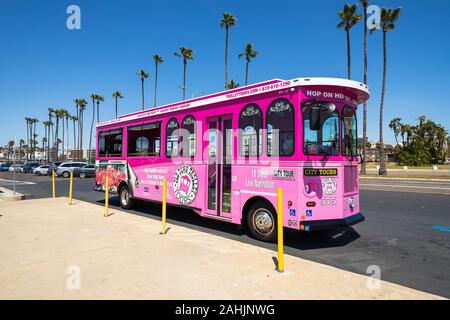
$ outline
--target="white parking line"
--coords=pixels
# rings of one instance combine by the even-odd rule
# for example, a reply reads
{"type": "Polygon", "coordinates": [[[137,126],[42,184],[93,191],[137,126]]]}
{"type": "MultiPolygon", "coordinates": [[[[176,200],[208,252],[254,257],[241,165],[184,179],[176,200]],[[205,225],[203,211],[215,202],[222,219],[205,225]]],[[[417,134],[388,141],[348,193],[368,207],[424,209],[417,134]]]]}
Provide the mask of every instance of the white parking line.
{"type": "MultiPolygon", "coordinates": [[[[23,181],[17,180],[15,182],[17,185],[33,185],[37,183],[27,181],[23,181]]],[[[14,183],[14,180],[1,179],[0,177],[0,182],[4,182],[13,184],[14,183]]]]}

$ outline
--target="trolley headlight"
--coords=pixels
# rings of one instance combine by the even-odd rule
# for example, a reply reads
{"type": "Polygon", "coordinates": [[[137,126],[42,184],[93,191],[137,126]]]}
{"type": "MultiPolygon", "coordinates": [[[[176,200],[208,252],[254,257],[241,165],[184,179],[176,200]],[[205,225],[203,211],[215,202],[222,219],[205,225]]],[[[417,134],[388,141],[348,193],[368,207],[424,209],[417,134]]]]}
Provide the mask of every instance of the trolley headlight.
{"type": "Polygon", "coordinates": [[[352,207],[352,210],[355,206],[355,201],[354,197],[350,197],[349,200],[349,205],[351,209],[352,207]]]}

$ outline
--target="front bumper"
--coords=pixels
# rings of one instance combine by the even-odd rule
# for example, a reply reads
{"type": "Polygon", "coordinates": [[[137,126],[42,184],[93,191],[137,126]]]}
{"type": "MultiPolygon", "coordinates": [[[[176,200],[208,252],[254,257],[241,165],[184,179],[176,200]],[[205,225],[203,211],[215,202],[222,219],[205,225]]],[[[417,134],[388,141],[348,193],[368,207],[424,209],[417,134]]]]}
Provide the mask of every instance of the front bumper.
{"type": "Polygon", "coordinates": [[[312,231],[332,229],[338,229],[352,226],[365,220],[364,214],[359,213],[354,215],[353,215],[343,219],[337,219],[323,220],[303,222],[301,224],[301,229],[305,231],[312,231]]]}

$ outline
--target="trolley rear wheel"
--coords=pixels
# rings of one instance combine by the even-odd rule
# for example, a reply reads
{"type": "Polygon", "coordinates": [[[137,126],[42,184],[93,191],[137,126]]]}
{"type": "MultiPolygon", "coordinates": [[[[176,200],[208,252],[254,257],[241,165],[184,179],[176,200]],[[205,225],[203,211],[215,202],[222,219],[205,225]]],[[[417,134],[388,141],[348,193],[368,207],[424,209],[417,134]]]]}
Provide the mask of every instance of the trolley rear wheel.
{"type": "Polygon", "coordinates": [[[120,202],[120,206],[125,209],[130,209],[134,208],[136,204],[136,200],[132,199],[130,193],[128,186],[123,186],[120,190],[119,194],[120,202]]]}

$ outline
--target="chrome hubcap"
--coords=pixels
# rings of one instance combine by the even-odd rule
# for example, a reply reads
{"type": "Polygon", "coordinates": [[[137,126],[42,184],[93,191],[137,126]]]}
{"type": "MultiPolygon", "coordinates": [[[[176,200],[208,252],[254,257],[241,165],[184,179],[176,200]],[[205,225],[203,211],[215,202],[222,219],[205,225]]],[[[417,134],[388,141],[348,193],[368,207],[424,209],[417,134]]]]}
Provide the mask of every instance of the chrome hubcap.
{"type": "Polygon", "coordinates": [[[125,188],[123,191],[122,189],[121,196],[121,201],[123,205],[127,205],[128,204],[129,196],[128,192],[125,188]]]}
{"type": "Polygon", "coordinates": [[[274,226],[274,219],[270,211],[266,209],[262,208],[261,209],[257,209],[254,215],[253,223],[255,228],[257,232],[263,235],[267,235],[268,234],[273,230],[274,226]]]}

